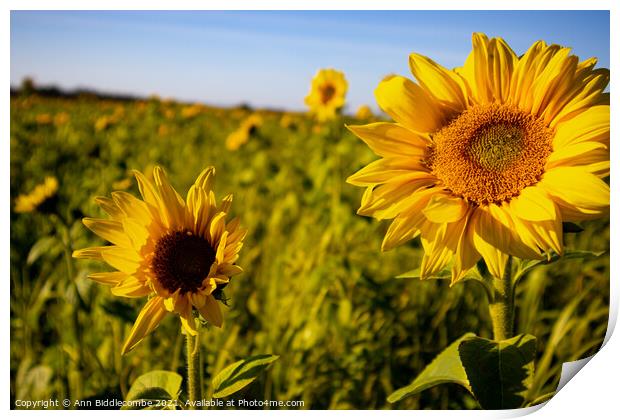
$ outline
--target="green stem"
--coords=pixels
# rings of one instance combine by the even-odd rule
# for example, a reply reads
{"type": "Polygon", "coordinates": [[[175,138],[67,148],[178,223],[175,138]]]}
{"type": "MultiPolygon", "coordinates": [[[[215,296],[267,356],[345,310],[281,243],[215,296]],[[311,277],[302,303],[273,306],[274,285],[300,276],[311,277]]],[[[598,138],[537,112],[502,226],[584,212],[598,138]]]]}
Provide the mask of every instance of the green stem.
{"type": "Polygon", "coordinates": [[[188,332],[186,330],[186,342],[187,344],[186,351],[188,370],[188,382],[189,400],[195,404],[190,404],[189,409],[196,409],[198,408],[195,403],[202,400],[201,374],[200,351],[199,335],[193,336],[188,332]]]}
{"type": "Polygon", "coordinates": [[[514,300],[512,282],[512,257],[509,256],[505,268],[505,272],[503,278],[493,278],[492,282],[493,286],[493,296],[489,304],[489,310],[493,326],[493,335],[495,341],[505,340],[512,337],[514,333],[514,300]]]}
{"type": "Polygon", "coordinates": [[[75,274],[74,265],[72,257],[72,246],[69,226],[62,217],[58,216],[58,223],[60,227],[66,268],[67,279],[67,283],[66,287],[74,288],[76,301],[71,307],[71,317],[72,329],[75,335],[76,351],[76,358],[75,363],[76,367],[74,371],[75,385],[73,388],[72,397],[74,400],[81,399],[83,386],[82,367],[83,359],[82,346],[78,344],[82,342],[81,326],[79,319],[79,306],[81,299],[75,280],[75,274]]]}

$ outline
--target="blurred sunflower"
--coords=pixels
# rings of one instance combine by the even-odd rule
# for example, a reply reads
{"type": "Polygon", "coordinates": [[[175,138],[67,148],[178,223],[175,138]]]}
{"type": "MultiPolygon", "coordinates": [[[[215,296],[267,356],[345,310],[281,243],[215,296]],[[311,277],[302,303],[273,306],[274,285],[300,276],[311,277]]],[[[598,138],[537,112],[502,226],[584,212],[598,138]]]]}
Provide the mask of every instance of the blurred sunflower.
{"type": "Polygon", "coordinates": [[[462,68],[449,70],[421,55],[411,54],[409,63],[417,84],[404,77],[391,76],[381,82],[375,92],[378,104],[395,122],[348,127],[382,158],[349,177],[348,183],[366,188],[358,214],[393,220],[381,246],[386,251],[419,235],[425,252],[421,265],[421,277],[426,277],[452,262],[452,283],[456,282],[482,257],[493,276],[502,277],[508,255],[526,259],[541,259],[552,250],[559,254],[563,253],[562,222],[596,218],[608,213],[610,187],[601,179],[609,174],[609,94],[604,92],[609,80],[608,69],[594,69],[596,58],[581,61],[568,48],[537,42],[519,58],[501,38],[488,39],[484,34],[473,34],[473,49],[462,68]]]}
{"type": "Polygon", "coordinates": [[[323,122],[332,119],[336,116],[337,111],[343,107],[345,103],[345,97],[348,85],[343,72],[332,69],[322,69],[317,72],[312,81],[310,93],[305,99],[305,103],[320,122],[323,122]]]}
{"type": "Polygon", "coordinates": [[[14,210],[17,213],[27,213],[32,212],[38,209],[44,212],[51,211],[56,200],[56,194],[58,190],[58,182],[56,178],[52,176],[47,176],[43,183],[38,185],[29,193],[20,195],[16,198],[14,210]]]}
{"type": "Polygon", "coordinates": [[[239,149],[240,146],[248,142],[249,138],[263,125],[263,120],[261,116],[255,113],[246,118],[240,125],[238,129],[229,134],[225,142],[227,149],[233,151],[239,149]]]}
{"type": "Polygon", "coordinates": [[[219,327],[222,323],[222,312],[217,302],[230,277],[243,271],[236,263],[246,230],[240,228],[238,218],[226,223],[226,217],[232,202],[232,195],[227,195],[218,206],[212,188],[215,170],[210,166],[200,174],[184,201],[170,184],[163,170],[157,166],[153,171],[154,185],[140,172],[134,171],[143,200],[124,192],[113,192],[112,198],[100,197],[95,200],[110,216],[110,220],[86,218],[82,222],[96,234],[111,242],[112,246],[93,247],[75,251],[73,257],[102,260],[119,271],[91,274],[88,278],[109,286],[114,295],[133,298],[150,297],[137,319],[123,347],[123,354],[131,350],[148,334],[157,327],[162,318],[169,312],[178,314],[186,331],[196,336],[196,327],[193,312],[193,307],[210,323],[219,327]]]}
{"type": "Polygon", "coordinates": [[[371,108],[367,105],[361,105],[357,110],[355,115],[356,119],[365,120],[371,118],[373,115],[371,108]]]}

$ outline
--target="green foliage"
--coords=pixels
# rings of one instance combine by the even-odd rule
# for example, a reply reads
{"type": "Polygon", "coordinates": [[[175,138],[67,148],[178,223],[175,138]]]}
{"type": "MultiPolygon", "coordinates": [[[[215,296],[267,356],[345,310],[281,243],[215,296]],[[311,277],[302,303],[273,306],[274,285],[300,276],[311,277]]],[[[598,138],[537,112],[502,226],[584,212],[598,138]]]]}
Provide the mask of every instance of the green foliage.
{"type": "Polygon", "coordinates": [[[138,404],[128,404],[123,408],[149,408],[154,409],[174,408],[176,404],[162,404],[162,401],[171,401],[176,400],[179,395],[183,378],[177,373],[168,371],[159,370],[152,371],[142,375],[135,380],[126,396],[126,401],[135,403],[139,402],[152,403],[151,405],[142,406],[138,404]]]}
{"type": "Polygon", "coordinates": [[[225,368],[213,378],[212,386],[214,390],[213,397],[218,398],[226,397],[235,393],[246,387],[256,379],[258,375],[262,372],[272,363],[280,357],[276,355],[259,355],[252,356],[231,364],[225,368]]]}
{"type": "Polygon", "coordinates": [[[410,385],[397,390],[388,397],[388,402],[393,403],[405,398],[423,391],[434,386],[446,383],[455,383],[462,386],[468,390],[470,390],[468,378],[461,362],[459,351],[461,343],[478,338],[472,333],[467,333],[454,342],[437,356],[416,378],[410,385]]]}
{"type": "Polygon", "coordinates": [[[536,352],[536,338],[530,335],[521,335],[498,342],[478,337],[468,337],[458,345],[458,352],[462,365],[465,370],[473,394],[483,409],[509,409],[523,406],[527,392],[532,383],[533,363],[536,352]]]}
{"type": "MultiPolygon", "coordinates": [[[[110,394],[126,398],[131,384],[144,372],[166,370],[186,375],[179,321],[171,315],[128,356],[120,357],[122,345],[144,301],[113,296],[107,287],[88,280],[86,274],[111,270],[103,263],[65,258],[74,249],[104,244],[81,225],[81,217],[106,217],[93,200],[119,189],[139,195],[129,170],[138,169],[147,174],[154,164],[161,164],[182,196],[205,165],[217,166],[216,194],[234,193],[232,211],[249,230],[238,264],[246,270],[227,286],[223,329],[211,328],[201,335],[206,378],[212,378],[228,364],[254,354],[278,354],[281,358],[242,391],[249,399],[300,399],[311,409],[419,409],[476,408],[477,402],[464,387],[449,385],[435,387],[390,404],[386,397],[410,383],[440,352],[469,330],[488,338],[491,334],[484,290],[469,281],[452,286],[434,278],[424,282],[395,276],[420,265],[422,251],[417,239],[386,254],[379,251],[388,223],[356,215],[362,191],[343,182],[345,178],[378,157],[342,126],[357,122],[345,117],[319,127],[304,114],[293,114],[295,128],[280,127],[281,112],[259,111],[265,122],[237,152],[227,151],[224,140],[252,111],[201,106],[190,119],[182,116],[187,104],[156,100],[125,102],[89,98],[69,99],[40,98],[35,94],[11,100],[10,168],[11,202],[51,174],[59,178],[58,220],[40,213],[11,214],[10,251],[10,397],[25,399],[83,399],[110,394]],[[41,125],[36,118],[47,113],[53,122],[41,125]]],[[[599,348],[605,334],[609,296],[609,254],[586,260],[566,259],[554,264],[542,264],[524,274],[516,289],[516,333],[531,333],[539,339],[535,375],[528,401],[555,391],[562,363],[591,355],[599,348]]],[[[583,222],[583,232],[564,235],[567,249],[609,250],[609,220],[583,222]]]]}
{"type": "Polygon", "coordinates": [[[566,249],[563,255],[561,256],[555,253],[551,254],[547,260],[526,260],[520,261],[515,278],[517,281],[527,273],[536,267],[543,265],[547,265],[558,261],[561,259],[565,260],[576,259],[584,260],[597,258],[605,254],[608,251],[601,251],[597,252],[585,250],[572,250],[566,249]]]}

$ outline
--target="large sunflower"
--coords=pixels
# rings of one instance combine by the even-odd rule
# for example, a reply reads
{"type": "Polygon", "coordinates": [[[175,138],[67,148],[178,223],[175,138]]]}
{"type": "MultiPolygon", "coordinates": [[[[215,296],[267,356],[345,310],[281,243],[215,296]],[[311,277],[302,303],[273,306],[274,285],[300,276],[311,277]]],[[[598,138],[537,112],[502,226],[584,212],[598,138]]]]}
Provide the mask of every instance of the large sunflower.
{"type": "Polygon", "coordinates": [[[111,219],[84,218],[83,222],[89,229],[114,245],[88,248],[75,251],[73,257],[103,260],[118,271],[90,274],[90,279],[109,286],[114,295],[135,298],[150,296],[140,313],[123,347],[123,354],[129,351],[154,329],[168,312],[178,313],[185,329],[192,335],[196,335],[193,307],[210,323],[219,327],[222,323],[222,314],[217,299],[231,276],[241,273],[243,269],[235,265],[246,230],[239,227],[238,218],[226,223],[226,217],[232,202],[232,195],[226,195],[218,206],[212,188],[215,170],[210,166],[200,174],[184,201],[170,184],[163,170],[157,166],[153,171],[154,185],[140,172],[134,171],[143,200],[124,192],[113,192],[112,198],[100,197],[95,200],[111,219]]]}
{"type": "Polygon", "coordinates": [[[343,73],[337,70],[331,69],[322,69],[317,72],[312,81],[310,92],[305,99],[305,103],[316,117],[318,121],[323,122],[334,118],[338,110],[344,106],[348,84],[343,73]]]}
{"type": "Polygon", "coordinates": [[[350,184],[366,187],[358,214],[393,220],[383,241],[382,249],[388,250],[419,235],[425,252],[421,264],[421,277],[426,277],[452,263],[452,282],[456,282],[482,257],[493,276],[502,277],[508,255],[529,259],[541,259],[551,251],[563,254],[562,222],[592,219],[608,213],[610,187],[601,179],[609,174],[609,94],[604,92],[609,80],[608,69],[595,69],[596,58],[581,61],[566,48],[538,41],[519,58],[501,38],[488,39],[484,34],[473,34],[473,49],[463,67],[449,70],[422,55],[410,54],[410,68],[418,83],[397,75],[384,79],[375,91],[378,104],[395,122],[348,127],[381,157],[347,179],[350,184]]]}

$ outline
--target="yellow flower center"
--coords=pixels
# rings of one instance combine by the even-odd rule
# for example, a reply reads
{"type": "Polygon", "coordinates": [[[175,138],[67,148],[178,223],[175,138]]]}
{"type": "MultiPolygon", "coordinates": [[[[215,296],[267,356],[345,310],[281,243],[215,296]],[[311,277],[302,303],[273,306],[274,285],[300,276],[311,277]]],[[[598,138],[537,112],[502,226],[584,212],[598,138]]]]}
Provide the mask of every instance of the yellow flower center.
{"type": "Polygon", "coordinates": [[[433,173],[447,189],[456,195],[478,204],[498,203],[519,195],[522,189],[538,182],[542,176],[547,158],[552,151],[551,142],[553,132],[543,121],[512,106],[492,104],[493,105],[477,105],[465,111],[447,125],[432,136],[434,144],[431,148],[427,163],[433,173]]]}
{"type": "Polygon", "coordinates": [[[321,101],[323,104],[327,104],[335,95],[336,91],[335,87],[331,84],[328,83],[323,85],[319,88],[320,98],[321,96],[321,101]]]}
{"type": "Polygon", "coordinates": [[[184,293],[197,291],[202,285],[203,280],[208,276],[211,266],[215,260],[215,252],[207,240],[190,232],[182,231],[175,231],[162,236],[157,242],[152,262],[152,269],[159,283],[166,289],[172,293],[179,289],[184,293]]]}

